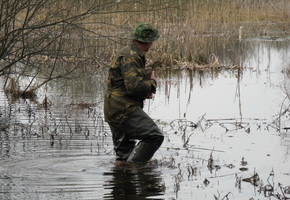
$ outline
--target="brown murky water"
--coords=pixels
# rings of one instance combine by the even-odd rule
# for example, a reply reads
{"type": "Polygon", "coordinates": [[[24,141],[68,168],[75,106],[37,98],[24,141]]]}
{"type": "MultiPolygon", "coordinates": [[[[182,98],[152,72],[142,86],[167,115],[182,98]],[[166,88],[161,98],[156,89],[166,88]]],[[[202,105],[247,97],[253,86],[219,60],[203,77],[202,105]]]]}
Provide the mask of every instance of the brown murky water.
{"type": "MultiPolygon", "coordinates": [[[[241,49],[236,50],[234,44],[224,49],[233,57],[222,57],[224,62],[237,60],[247,67],[239,77],[236,70],[228,70],[216,72],[186,71],[158,72],[159,88],[154,99],[146,103],[145,111],[149,113],[164,131],[165,139],[164,143],[151,162],[146,165],[131,165],[124,163],[115,163],[110,130],[103,120],[102,107],[104,80],[105,74],[76,81],[72,84],[60,81],[51,84],[47,89],[39,91],[37,102],[22,99],[14,101],[0,90],[0,199],[135,199],[290,199],[290,131],[285,129],[290,127],[289,112],[290,100],[286,98],[286,92],[289,87],[289,79],[283,72],[290,64],[290,46],[289,39],[285,38],[280,40],[244,40],[241,49]],[[51,104],[46,110],[41,103],[46,95],[51,104]],[[238,55],[242,48],[244,54],[238,55]]],[[[216,55],[222,56],[226,53],[219,50],[216,55]]]]}

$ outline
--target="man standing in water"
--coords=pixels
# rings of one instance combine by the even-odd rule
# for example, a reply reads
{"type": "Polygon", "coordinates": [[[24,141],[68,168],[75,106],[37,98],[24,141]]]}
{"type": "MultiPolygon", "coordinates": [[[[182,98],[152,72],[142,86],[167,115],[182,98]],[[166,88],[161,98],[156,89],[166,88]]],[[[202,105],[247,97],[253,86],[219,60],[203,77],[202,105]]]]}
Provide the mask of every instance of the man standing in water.
{"type": "Polygon", "coordinates": [[[161,145],[163,141],[164,137],[161,131],[151,118],[143,111],[144,99],[151,99],[156,90],[156,84],[154,70],[148,76],[145,71],[145,54],[150,48],[153,42],[159,38],[159,33],[151,24],[143,23],[139,23],[133,31],[132,36],[132,42],[127,46],[121,49],[112,61],[112,65],[109,71],[107,83],[107,89],[104,101],[104,107],[105,121],[109,124],[112,134],[114,148],[118,161],[143,162],[149,161],[161,145]],[[136,146],[136,140],[140,141],[136,146]]]}

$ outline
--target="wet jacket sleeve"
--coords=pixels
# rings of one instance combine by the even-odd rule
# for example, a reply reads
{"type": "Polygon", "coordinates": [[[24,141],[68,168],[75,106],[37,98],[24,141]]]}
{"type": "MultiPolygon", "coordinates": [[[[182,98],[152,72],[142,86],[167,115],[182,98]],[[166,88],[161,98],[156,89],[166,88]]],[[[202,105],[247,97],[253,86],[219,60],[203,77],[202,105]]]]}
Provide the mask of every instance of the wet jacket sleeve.
{"type": "Polygon", "coordinates": [[[151,93],[155,93],[156,89],[156,84],[155,80],[150,80],[146,79],[146,76],[143,65],[141,60],[133,57],[134,58],[124,58],[122,64],[121,68],[124,79],[125,86],[128,94],[131,96],[138,98],[142,98],[145,99],[147,95],[151,93]]]}

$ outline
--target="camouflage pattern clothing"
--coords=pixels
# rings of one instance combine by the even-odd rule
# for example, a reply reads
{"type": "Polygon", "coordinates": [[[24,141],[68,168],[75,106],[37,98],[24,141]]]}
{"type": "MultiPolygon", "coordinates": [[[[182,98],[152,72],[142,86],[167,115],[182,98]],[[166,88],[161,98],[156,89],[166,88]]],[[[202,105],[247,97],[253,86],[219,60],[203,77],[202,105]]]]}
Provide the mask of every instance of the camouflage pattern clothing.
{"type": "Polygon", "coordinates": [[[112,65],[113,66],[109,69],[109,73],[107,83],[107,90],[105,95],[104,106],[105,121],[110,123],[121,124],[127,119],[130,114],[131,114],[139,108],[143,108],[143,102],[148,94],[155,93],[156,89],[156,84],[155,80],[149,80],[145,70],[145,56],[141,50],[132,42],[131,44],[127,46],[120,50],[113,60],[112,65]]]}
{"type": "Polygon", "coordinates": [[[132,43],[120,50],[113,60],[112,66],[109,70],[106,95],[105,93],[104,106],[105,120],[110,126],[117,161],[138,162],[145,162],[151,159],[151,158],[161,145],[164,139],[163,133],[150,117],[143,111],[143,102],[146,98],[150,98],[156,90],[156,83],[154,79],[150,80],[151,74],[149,75],[145,70],[145,55],[142,53],[148,51],[152,44],[149,44],[159,37],[158,31],[149,24],[143,23],[139,23],[133,32],[132,43]],[[140,142],[136,145],[136,141],[140,142]]]}

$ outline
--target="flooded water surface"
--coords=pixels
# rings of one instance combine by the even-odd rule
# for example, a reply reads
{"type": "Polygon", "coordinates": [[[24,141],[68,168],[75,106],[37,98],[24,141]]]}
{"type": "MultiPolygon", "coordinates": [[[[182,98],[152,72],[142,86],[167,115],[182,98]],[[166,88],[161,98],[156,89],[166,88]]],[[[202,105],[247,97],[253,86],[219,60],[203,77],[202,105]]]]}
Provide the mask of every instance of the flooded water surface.
{"type": "MultiPolygon", "coordinates": [[[[290,199],[290,120],[289,77],[286,72],[290,65],[290,44],[288,38],[279,40],[255,39],[242,41],[238,51],[236,45],[229,46],[215,53],[225,63],[230,61],[245,66],[243,70],[232,69],[220,70],[183,70],[157,71],[159,87],[153,100],[147,101],[144,109],[156,122],[165,133],[165,141],[149,163],[145,165],[115,162],[110,130],[103,119],[102,103],[106,74],[99,74],[88,78],[67,82],[60,80],[52,83],[38,92],[36,100],[22,99],[14,99],[0,90],[0,199],[10,200],[19,199],[166,199],[211,199],[215,200],[228,199],[290,199]]],[[[2,77],[1,86],[6,81],[2,77]]]]}

